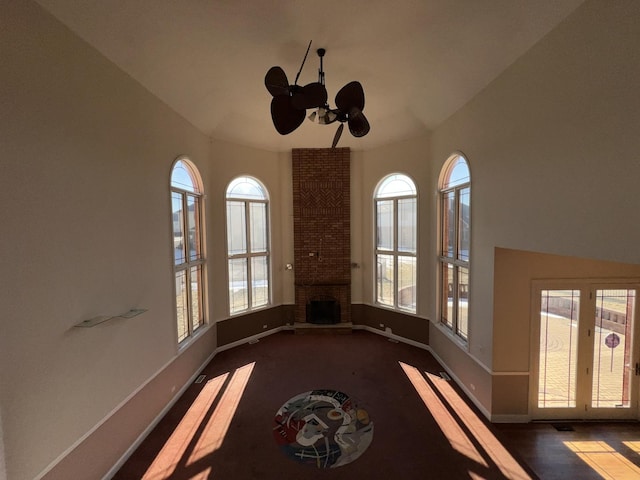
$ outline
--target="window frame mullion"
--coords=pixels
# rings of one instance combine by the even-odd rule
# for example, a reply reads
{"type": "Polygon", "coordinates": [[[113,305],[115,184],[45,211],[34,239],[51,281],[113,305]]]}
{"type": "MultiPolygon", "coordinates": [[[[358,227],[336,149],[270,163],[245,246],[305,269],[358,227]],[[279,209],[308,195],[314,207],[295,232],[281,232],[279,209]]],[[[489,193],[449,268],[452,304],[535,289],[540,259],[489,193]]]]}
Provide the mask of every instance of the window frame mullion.
{"type": "Polygon", "coordinates": [[[399,262],[398,258],[399,254],[398,249],[398,231],[399,227],[398,222],[398,202],[397,198],[393,198],[393,248],[394,270],[394,281],[393,298],[394,308],[398,309],[398,295],[399,281],[398,283],[399,274],[398,270],[399,266],[399,262]]]}

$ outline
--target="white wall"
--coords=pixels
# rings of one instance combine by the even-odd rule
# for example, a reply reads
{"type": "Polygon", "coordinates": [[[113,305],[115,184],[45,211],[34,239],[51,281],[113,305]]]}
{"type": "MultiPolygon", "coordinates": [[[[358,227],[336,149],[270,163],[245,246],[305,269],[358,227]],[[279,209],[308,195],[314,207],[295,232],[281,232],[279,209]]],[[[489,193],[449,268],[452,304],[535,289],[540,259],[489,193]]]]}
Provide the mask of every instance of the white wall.
{"type": "MultiPolygon", "coordinates": [[[[7,475],[13,480],[34,479],[111,412],[123,400],[177,355],[173,299],[170,209],[168,189],[171,163],[179,155],[186,154],[197,164],[208,186],[214,173],[209,167],[210,144],[207,138],[30,1],[2,1],[0,20],[0,102],[2,106],[0,200],[1,252],[0,303],[2,307],[0,344],[0,403],[7,475]],[[116,319],[93,328],[74,328],[75,323],[100,315],[116,315],[133,307],[148,308],[148,312],[131,320],[116,319]]],[[[212,335],[210,352],[216,345],[212,335]]]]}
{"type": "Polygon", "coordinates": [[[627,263],[640,263],[640,241],[638,180],[640,176],[640,96],[637,91],[640,71],[640,2],[632,0],[605,1],[593,0],[585,3],[464,107],[435,130],[432,137],[434,186],[441,166],[453,151],[460,149],[469,159],[472,177],[472,248],[470,354],[487,367],[492,368],[493,316],[493,264],[494,246],[627,263]]]}

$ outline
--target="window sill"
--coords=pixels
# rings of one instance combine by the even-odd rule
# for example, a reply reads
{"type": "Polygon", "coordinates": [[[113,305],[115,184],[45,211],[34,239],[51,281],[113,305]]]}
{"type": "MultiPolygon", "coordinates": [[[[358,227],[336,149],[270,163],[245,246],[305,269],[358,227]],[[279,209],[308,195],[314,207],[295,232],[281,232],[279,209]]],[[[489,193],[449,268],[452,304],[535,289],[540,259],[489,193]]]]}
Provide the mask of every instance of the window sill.
{"type": "Polygon", "coordinates": [[[376,302],[373,305],[378,308],[379,308],[391,311],[398,313],[403,314],[414,316],[418,316],[417,312],[409,310],[399,308],[380,303],[376,302]]]}
{"type": "Polygon", "coordinates": [[[192,335],[186,338],[178,344],[178,355],[179,355],[186,350],[202,336],[209,331],[212,325],[211,323],[205,323],[198,328],[192,335]]]}
{"type": "Polygon", "coordinates": [[[442,322],[440,321],[432,321],[431,323],[435,326],[457,346],[461,349],[468,353],[469,353],[469,344],[468,340],[465,340],[459,336],[454,333],[452,329],[442,322]]]}

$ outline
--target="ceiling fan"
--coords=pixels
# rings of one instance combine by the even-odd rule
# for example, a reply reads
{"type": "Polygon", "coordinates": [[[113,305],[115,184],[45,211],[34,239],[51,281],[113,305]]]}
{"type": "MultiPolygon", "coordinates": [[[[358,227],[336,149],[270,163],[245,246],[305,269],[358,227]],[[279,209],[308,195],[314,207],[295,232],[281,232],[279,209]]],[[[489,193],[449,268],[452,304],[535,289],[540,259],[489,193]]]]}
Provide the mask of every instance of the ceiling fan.
{"type": "Polygon", "coordinates": [[[307,57],[312,42],[310,42],[303,60],[293,85],[289,84],[286,74],[280,66],[274,66],[269,69],[265,77],[265,86],[273,97],[271,103],[271,115],[276,130],[282,135],[286,135],[292,132],[302,124],[306,115],[306,109],[319,107],[326,104],[327,98],[326,88],[319,81],[303,86],[298,86],[297,82],[307,57]]]}
{"type": "Polygon", "coordinates": [[[340,125],[335,133],[331,148],[336,147],[344,128],[344,123],[348,124],[349,130],[354,137],[364,137],[370,130],[370,126],[363,112],[365,101],[363,86],[357,81],[350,82],[340,89],[335,98],[336,109],[331,109],[327,101],[328,97],[324,83],[323,58],[326,52],[323,48],[318,49],[317,53],[320,59],[319,81],[302,87],[297,85],[297,81],[306,60],[311,45],[311,41],[293,85],[289,85],[287,77],[282,68],[275,66],[268,71],[265,77],[265,85],[273,97],[271,104],[271,114],[274,125],[280,134],[285,135],[292,132],[303,123],[306,109],[311,108],[318,109],[309,115],[309,120],[325,125],[339,121],[340,125]]]}

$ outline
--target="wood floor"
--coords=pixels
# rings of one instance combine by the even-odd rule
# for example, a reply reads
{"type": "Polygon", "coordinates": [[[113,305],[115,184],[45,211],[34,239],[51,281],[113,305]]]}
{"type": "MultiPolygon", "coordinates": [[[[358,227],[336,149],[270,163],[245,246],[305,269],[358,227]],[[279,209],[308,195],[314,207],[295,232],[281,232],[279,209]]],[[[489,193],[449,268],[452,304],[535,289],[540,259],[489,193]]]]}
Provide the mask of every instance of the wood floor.
{"type": "Polygon", "coordinates": [[[145,479],[324,479],[505,479],[640,479],[640,423],[488,424],[453,382],[445,381],[439,374],[444,370],[427,351],[363,331],[356,331],[350,335],[298,335],[282,332],[218,354],[203,371],[204,381],[192,385],[113,478],[120,480],[145,479]],[[346,394],[342,412],[315,410],[304,418],[318,427],[319,438],[330,429],[331,420],[351,418],[350,431],[344,430],[340,449],[329,462],[329,438],[316,441],[297,437],[311,446],[304,449],[293,439],[284,440],[274,433],[283,434],[276,417],[288,401],[305,392],[338,392],[346,394]],[[359,433],[373,431],[372,443],[360,441],[357,454],[344,454],[364,437],[359,433]],[[312,449],[318,454],[310,462],[308,453],[312,449]],[[327,445],[326,454],[321,455],[323,445],[327,445]]]}

